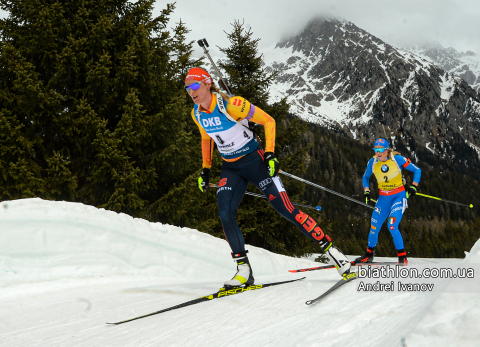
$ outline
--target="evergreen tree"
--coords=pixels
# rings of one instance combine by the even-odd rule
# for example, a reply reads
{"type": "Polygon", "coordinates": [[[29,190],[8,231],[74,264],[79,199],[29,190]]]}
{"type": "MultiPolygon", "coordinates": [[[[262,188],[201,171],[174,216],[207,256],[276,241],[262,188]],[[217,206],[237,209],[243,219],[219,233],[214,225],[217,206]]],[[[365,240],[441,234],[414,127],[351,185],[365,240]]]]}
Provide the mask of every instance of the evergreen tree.
{"type": "Polygon", "coordinates": [[[0,136],[0,163],[3,177],[2,198],[38,197],[72,200],[138,215],[168,192],[174,184],[180,182],[193,173],[191,135],[192,128],[188,123],[189,112],[183,88],[183,73],[189,68],[192,43],[185,41],[186,28],[181,21],[170,31],[167,25],[174,6],[168,4],[157,18],[152,18],[154,0],[140,0],[133,3],[126,0],[86,0],[70,1],[0,0],[0,7],[9,13],[8,18],[0,20],[0,128],[3,132],[0,136]]]}
{"type": "Polygon", "coordinates": [[[3,200],[10,199],[35,197],[46,193],[46,183],[42,178],[40,174],[41,169],[35,162],[32,149],[33,143],[26,138],[22,132],[23,127],[19,122],[17,118],[12,116],[10,112],[6,109],[1,109],[0,112],[0,179],[0,198],[3,200]]]}
{"type": "Polygon", "coordinates": [[[99,207],[103,207],[113,210],[131,212],[143,210],[145,202],[140,196],[154,180],[155,174],[153,167],[146,169],[141,168],[130,158],[143,158],[145,154],[143,150],[143,145],[148,139],[148,132],[144,115],[135,92],[131,92],[126,99],[125,110],[120,121],[113,132],[107,129],[103,129],[98,134],[92,145],[97,155],[89,181],[91,190],[98,198],[99,207]]]}
{"type": "Polygon", "coordinates": [[[229,84],[235,94],[244,97],[252,103],[262,108],[267,108],[269,95],[268,88],[275,79],[276,73],[268,74],[263,67],[263,62],[262,56],[258,51],[258,46],[259,38],[253,39],[253,33],[251,29],[245,30],[243,22],[234,21],[232,32],[226,33],[231,45],[226,48],[220,48],[220,51],[226,55],[227,60],[219,62],[219,66],[227,73],[229,84]]]}

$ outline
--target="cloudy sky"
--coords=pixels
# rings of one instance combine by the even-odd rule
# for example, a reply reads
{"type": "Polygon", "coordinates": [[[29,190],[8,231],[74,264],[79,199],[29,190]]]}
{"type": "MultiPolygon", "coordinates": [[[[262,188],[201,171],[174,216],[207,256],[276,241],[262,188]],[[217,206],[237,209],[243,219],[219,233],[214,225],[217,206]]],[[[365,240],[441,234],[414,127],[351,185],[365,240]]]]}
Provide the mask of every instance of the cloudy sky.
{"type": "MultiPolygon", "coordinates": [[[[418,40],[435,40],[445,47],[452,47],[459,51],[470,50],[480,54],[480,1],[475,0],[277,0],[205,1],[177,0],[176,9],[171,19],[172,26],[181,19],[191,30],[189,38],[195,40],[205,37],[211,46],[228,47],[228,41],[223,31],[231,31],[231,24],[236,20],[245,21],[245,26],[250,26],[255,38],[260,38],[260,49],[272,46],[282,38],[289,36],[301,30],[310,18],[320,14],[329,14],[348,20],[365,30],[389,43],[394,38],[411,42],[418,40]]],[[[156,12],[165,7],[166,2],[157,1],[156,12]]],[[[196,44],[196,48],[200,54],[200,49],[196,44]]]]}
{"type": "MultiPolygon", "coordinates": [[[[231,31],[231,24],[236,20],[244,21],[246,26],[251,28],[255,38],[260,38],[260,49],[272,46],[282,38],[292,35],[302,29],[308,20],[316,15],[327,14],[337,16],[350,21],[365,30],[389,43],[395,38],[411,42],[418,40],[435,40],[445,47],[452,47],[459,51],[470,50],[480,54],[480,5],[478,0],[242,0],[238,1],[216,0],[204,1],[176,0],[176,9],[171,17],[171,28],[181,19],[191,30],[188,39],[195,40],[206,38],[212,48],[212,53],[216,50],[215,46],[227,47],[229,43],[223,31],[231,31]]],[[[154,15],[158,15],[169,1],[157,1],[154,15]]],[[[197,55],[201,54],[200,48],[196,45],[197,55]]],[[[5,16],[5,12],[0,12],[0,16],[5,16]]]]}

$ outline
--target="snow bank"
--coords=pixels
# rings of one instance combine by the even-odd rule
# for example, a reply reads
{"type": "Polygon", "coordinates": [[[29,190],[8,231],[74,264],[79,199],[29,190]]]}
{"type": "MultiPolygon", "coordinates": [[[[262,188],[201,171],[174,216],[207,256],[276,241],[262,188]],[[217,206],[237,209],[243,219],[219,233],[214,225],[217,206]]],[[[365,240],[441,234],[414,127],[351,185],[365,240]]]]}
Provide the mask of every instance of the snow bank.
{"type": "MultiPolygon", "coordinates": [[[[187,280],[207,278],[211,280],[224,280],[233,275],[236,267],[230,255],[231,251],[226,241],[195,230],[157,223],[153,223],[126,215],[77,203],[47,201],[36,198],[2,202],[0,206],[0,286],[18,282],[47,281],[68,277],[93,277],[125,274],[134,275],[148,275],[187,280]]],[[[250,260],[254,265],[255,275],[263,276],[284,273],[287,268],[314,266],[312,261],[278,255],[256,247],[248,246],[250,260]]]]}

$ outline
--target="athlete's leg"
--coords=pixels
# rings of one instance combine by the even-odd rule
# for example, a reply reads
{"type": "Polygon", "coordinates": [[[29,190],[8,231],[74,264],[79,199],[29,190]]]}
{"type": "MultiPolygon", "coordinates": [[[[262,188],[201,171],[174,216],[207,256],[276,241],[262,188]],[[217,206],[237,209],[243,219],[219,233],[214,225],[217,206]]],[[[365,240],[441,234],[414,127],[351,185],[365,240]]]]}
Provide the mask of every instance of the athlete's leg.
{"type": "Polygon", "coordinates": [[[371,224],[368,239],[368,247],[371,249],[375,248],[378,242],[378,238],[381,227],[388,216],[390,212],[390,201],[392,200],[390,196],[379,195],[377,202],[375,206],[377,208],[381,211],[380,212],[374,211],[371,218],[371,224]]]}
{"type": "Polygon", "coordinates": [[[249,183],[246,179],[241,176],[236,168],[230,163],[223,162],[217,193],[217,200],[219,212],[219,216],[221,220],[226,239],[232,250],[233,254],[245,253],[245,243],[243,235],[236,221],[236,217],[239,205],[249,183]]]}
{"type": "Polygon", "coordinates": [[[377,209],[372,213],[371,222],[368,239],[368,245],[365,254],[355,259],[355,263],[368,263],[373,262],[374,258],[375,248],[378,242],[378,238],[381,227],[383,223],[387,217],[390,210],[390,203],[391,197],[385,196],[380,195],[375,206],[377,209]]]}
{"type": "Polygon", "coordinates": [[[246,178],[261,190],[267,199],[277,212],[297,226],[298,229],[308,237],[320,245],[320,246],[330,257],[335,264],[340,274],[347,273],[351,265],[345,256],[341,251],[334,247],[329,236],[324,234],[322,230],[315,220],[307,214],[299,210],[291,203],[279,177],[270,177],[264,163],[263,156],[263,151],[258,151],[251,154],[246,158],[245,163],[248,161],[248,170],[244,168],[242,161],[242,175],[246,178]]]}
{"type": "Polygon", "coordinates": [[[387,225],[393,238],[395,246],[397,250],[404,250],[404,245],[403,238],[398,228],[400,221],[402,220],[403,214],[407,206],[407,201],[406,194],[404,191],[394,195],[394,199],[391,206],[390,213],[387,225]]]}
{"type": "Polygon", "coordinates": [[[232,256],[237,264],[237,271],[233,278],[224,283],[225,288],[237,287],[243,285],[250,285],[254,283],[254,279],[252,271],[245,247],[245,243],[243,235],[236,221],[236,217],[239,205],[249,183],[245,178],[241,176],[239,171],[234,163],[230,163],[224,162],[223,164],[217,191],[217,201],[219,210],[219,214],[222,224],[225,236],[232,250],[232,256]]]}

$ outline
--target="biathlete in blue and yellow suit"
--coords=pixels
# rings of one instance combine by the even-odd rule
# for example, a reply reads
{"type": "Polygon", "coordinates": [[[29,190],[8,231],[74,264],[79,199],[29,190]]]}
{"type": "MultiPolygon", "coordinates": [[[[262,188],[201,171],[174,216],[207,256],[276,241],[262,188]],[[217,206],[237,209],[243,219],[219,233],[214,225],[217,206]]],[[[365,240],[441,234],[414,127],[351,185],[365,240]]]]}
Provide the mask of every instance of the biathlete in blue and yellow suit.
{"type": "Polygon", "coordinates": [[[363,179],[364,194],[366,203],[370,203],[370,198],[369,179],[373,172],[377,180],[379,189],[379,196],[376,206],[380,210],[372,213],[367,252],[362,256],[354,261],[367,263],[373,261],[374,251],[378,241],[378,235],[385,220],[389,217],[387,225],[392,235],[399,259],[398,263],[404,265],[408,264],[402,236],[398,228],[404,212],[407,207],[407,195],[404,185],[401,170],[405,169],[414,173],[413,183],[408,189],[408,198],[414,196],[421,177],[421,170],[408,159],[396,153],[392,153],[387,140],[383,138],[378,138],[375,142],[374,146],[375,156],[369,160],[363,179]]]}
{"type": "Polygon", "coordinates": [[[236,221],[237,210],[250,182],[260,189],[275,210],[298,227],[304,234],[317,243],[330,257],[335,264],[340,274],[348,273],[351,265],[343,253],[332,245],[330,237],[324,233],[313,218],[296,208],[290,201],[278,175],[279,163],[274,154],[276,122],[269,115],[240,96],[231,97],[219,92],[208,73],[200,68],[191,68],[185,79],[185,88],[195,104],[191,114],[201,133],[203,168],[197,184],[202,192],[208,190],[214,144],[216,144],[223,160],[217,192],[217,199],[220,217],[226,238],[232,250],[232,256],[237,263],[237,273],[233,278],[225,283],[225,287],[234,287],[254,283],[251,267],[246,253],[244,237],[236,221]],[[260,147],[253,133],[248,126],[248,120],[263,125],[265,130],[266,146],[265,151],[260,147]]]}

